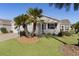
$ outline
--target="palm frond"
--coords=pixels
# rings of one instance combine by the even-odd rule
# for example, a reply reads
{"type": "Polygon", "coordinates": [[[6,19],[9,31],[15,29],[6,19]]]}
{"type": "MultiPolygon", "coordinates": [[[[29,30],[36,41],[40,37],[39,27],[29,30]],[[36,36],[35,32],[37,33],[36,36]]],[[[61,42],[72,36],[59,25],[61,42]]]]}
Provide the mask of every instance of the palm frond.
{"type": "Polygon", "coordinates": [[[66,11],[69,11],[71,6],[71,3],[65,3],[66,11]]]}
{"type": "Polygon", "coordinates": [[[61,9],[64,8],[67,10],[65,11],[69,11],[71,7],[72,4],[75,12],[76,11],[79,9],[79,3],[50,3],[49,6],[53,6],[54,4],[55,8],[61,9]]]}
{"type": "Polygon", "coordinates": [[[74,3],[74,9],[76,12],[79,8],[79,4],[78,3],[74,3]]]}

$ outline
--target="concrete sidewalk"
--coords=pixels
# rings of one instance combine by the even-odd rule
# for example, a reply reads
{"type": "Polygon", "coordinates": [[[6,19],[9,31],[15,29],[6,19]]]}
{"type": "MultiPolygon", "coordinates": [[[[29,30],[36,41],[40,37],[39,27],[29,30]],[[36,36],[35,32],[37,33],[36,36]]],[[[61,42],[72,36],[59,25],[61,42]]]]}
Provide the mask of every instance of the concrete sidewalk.
{"type": "Polygon", "coordinates": [[[10,39],[19,37],[18,34],[10,33],[6,33],[8,34],[0,34],[0,41],[9,40],[10,39]]]}

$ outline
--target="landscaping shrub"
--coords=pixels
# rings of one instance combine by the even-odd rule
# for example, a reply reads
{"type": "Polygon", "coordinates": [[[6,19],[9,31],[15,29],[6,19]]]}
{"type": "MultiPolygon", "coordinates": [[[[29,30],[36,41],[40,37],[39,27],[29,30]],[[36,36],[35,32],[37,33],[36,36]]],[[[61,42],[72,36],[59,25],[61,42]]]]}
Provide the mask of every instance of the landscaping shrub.
{"type": "Polygon", "coordinates": [[[79,37],[79,32],[78,35],[79,37]]]}
{"type": "Polygon", "coordinates": [[[71,36],[71,33],[67,31],[62,33],[64,34],[63,35],[67,36],[71,36]]]}
{"type": "Polygon", "coordinates": [[[64,36],[63,35],[67,36],[71,36],[71,33],[67,31],[63,32],[59,32],[58,35],[60,37],[64,36]]]}
{"type": "Polygon", "coordinates": [[[1,32],[4,33],[8,33],[7,29],[5,28],[1,28],[1,32]]]}
{"type": "Polygon", "coordinates": [[[26,36],[24,31],[20,31],[20,36],[26,36]]]}
{"type": "Polygon", "coordinates": [[[48,33],[44,35],[46,36],[44,37],[48,38],[54,36],[50,33],[48,33]]]}
{"type": "Polygon", "coordinates": [[[74,30],[70,30],[71,35],[72,34],[75,34],[75,28],[74,30]]]}
{"type": "Polygon", "coordinates": [[[59,32],[58,35],[60,37],[64,36],[63,35],[63,32],[59,32]]]}

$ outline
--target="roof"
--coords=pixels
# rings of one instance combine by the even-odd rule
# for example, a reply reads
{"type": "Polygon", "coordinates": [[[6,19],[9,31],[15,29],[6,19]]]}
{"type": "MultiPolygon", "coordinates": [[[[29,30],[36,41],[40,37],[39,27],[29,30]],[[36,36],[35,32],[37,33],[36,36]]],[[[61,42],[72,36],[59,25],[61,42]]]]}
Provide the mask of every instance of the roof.
{"type": "Polygon", "coordinates": [[[11,25],[11,20],[1,19],[0,20],[0,25],[11,25]]]}
{"type": "Polygon", "coordinates": [[[64,20],[60,20],[60,22],[62,25],[66,24],[70,24],[70,21],[67,19],[62,19],[64,20]]]}
{"type": "Polygon", "coordinates": [[[42,20],[46,23],[52,23],[59,22],[59,20],[57,19],[46,16],[43,15],[41,18],[41,20],[42,20]]]}
{"type": "Polygon", "coordinates": [[[58,19],[47,16],[42,15],[44,16],[42,17],[46,17],[54,20],[59,21],[58,19]]]}

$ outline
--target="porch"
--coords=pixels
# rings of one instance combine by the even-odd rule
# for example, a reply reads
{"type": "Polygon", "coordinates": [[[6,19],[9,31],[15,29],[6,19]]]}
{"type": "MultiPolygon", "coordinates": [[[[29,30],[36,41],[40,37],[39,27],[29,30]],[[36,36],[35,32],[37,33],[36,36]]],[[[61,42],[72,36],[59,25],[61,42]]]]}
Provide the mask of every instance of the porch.
{"type": "Polygon", "coordinates": [[[40,23],[37,25],[38,33],[39,34],[48,34],[48,33],[52,34],[56,34],[59,33],[57,31],[58,27],[58,23],[40,23]],[[56,32],[57,32],[57,33],[56,33],[56,32]]]}

